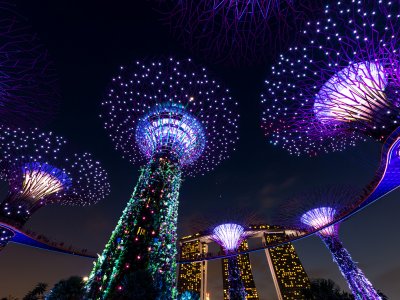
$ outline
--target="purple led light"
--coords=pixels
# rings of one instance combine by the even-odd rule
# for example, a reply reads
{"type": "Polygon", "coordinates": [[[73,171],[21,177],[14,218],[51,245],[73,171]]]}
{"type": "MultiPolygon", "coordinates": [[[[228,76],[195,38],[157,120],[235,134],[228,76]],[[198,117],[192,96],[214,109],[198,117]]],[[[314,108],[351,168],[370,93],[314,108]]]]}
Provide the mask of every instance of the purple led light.
{"type": "Polygon", "coordinates": [[[388,104],[383,101],[388,101],[385,93],[385,89],[387,85],[387,75],[382,65],[375,63],[364,62],[360,63],[352,64],[340,71],[328,80],[321,88],[315,97],[314,110],[315,115],[322,123],[341,122],[349,122],[362,120],[369,122],[373,122],[374,111],[378,111],[385,108],[388,104]]]}
{"type": "Polygon", "coordinates": [[[194,163],[201,155],[205,148],[206,142],[203,127],[191,114],[185,111],[183,106],[168,102],[156,106],[144,117],[139,120],[136,132],[136,140],[140,142],[139,147],[143,154],[149,159],[158,153],[166,153],[178,159],[180,165],[185,166],[194,163]]]}
{"type": "MultiPolygon", "coordinates": [[[[311,227],[314,229],[318,229],[323,227],[335,220],[336,210],[330,207],[321,207],[310,210],[302,215],[300,219],[302,223],[311,227]]],[[[337,232],[335,225],[321,229],[319,232],[321,235],[328,236],[335,235],[337,232]]]]}
{"type": "Polygon", "coordinates": [[[225,251],[231,252],[236,251],[242,242],[247,236],[244,227],[240,225],[231,223],[226,223],[228,224],[223,224],[218,226],[214,228],[211,238],[218,243],[223,247],[225,251]]]}
{"type": "Polygon", "coordinates": [[[222,87],[215,79],[211,78],[206,69],[196,66],[190,59],[179,61],[172,58],[149,63],[136,62],[127,68],[121,67],[119,76],[114,77],[106,98],[103,102],[104,113],[102,117],[105,125],[117,149],[123,152],[124,156],[134,163],[148,162],[154,155],[161,153],[172,158],[177,159],[184,172],[191,175],[211,170],[229,156],[229,152],[235,149],[235,145],[238,138],[237,129],[239,115],[235,112],[237,104],[231,98],[228,90],[222,87]]]}
{"type": "Polygon", "coordinates": [[[369,299],[376,300],[380,300],[380,297],[362,271],[352,259],[349,253],[344,247],[339,238],[339,224],[332,225],[324,228],[324,227],[334,222],[356,204],[360,196],[358,191],[352,188],[338,187],[332,187],[320,190],[317,189],[312,192],[298,196],[292,204],[291,212],[289,211],[287,215],[293,214],[288,221],[287,226],[301,230],[319,230],[317,233],[331,253],[333,258],[347,282],[355,298],[365,300],[369,299]]]}
{"type": "Polygon", "coordinates": [[[280,55],[278,62],[273,66],[270,78],[266,82],[266,88],[261,97],[263,107],[262,126],[271,143],[283,147],[292,154],[302,154],[315,155],[322,152],[340,151],[370,137],[382,142],[400,123],[400,110],[399,101],[400,83],[398,73],[400,61],[397,54],[400,11],[399,4],[357,1],[340,1],[335,5],[325,7],[325,17],[315,22],[309,22],[307,28],[303,31],[304,39],[302,43],[290,48],[286,53],[280,55]]]}
{"type": "Polygon", "coordinates": [[[248,22],[248,18],[255,18],[259,15],[262,19],[267,19],[273,14],[279,12],[280,7],[282,7],[284,2],[292,5],[293,1],[289,0],[281,1],[283,0],[229,0],[216,0],[212,1],[209,1],[215,14],[220,14],[225,16],[231,19],[231,22],[243,20],[248,22]]]}
{"type": "Polygon", "coordinates": [[[301,28],[312,12],[320,11],[320,6],[315,5],[315,1],[304,0],[300,1],[290,0],[206,0],[198,0],[194,2],[190,0],[170,1],[157,0],[161,3],[160,8],[163,13],[163,19],[171,28],[172,33],[186,46],[209,61],[233,65],[254,65],[274,55],[297,37],[297,28],[301,28]]]}
{"type": "Polygon", "coordinates": [[[42,133],[36,129],[29,130],[16,129],[12,130],[1,126],[0,135],[0,147],[1,151],[0,170],[1,177],[7,181],[10,188],[8,197],[1,204],[1,213],[7,217],[26,220],[34,211],[45,205],[53,203],[60,203],[66,205],[79,205],[84,206],[96,203],[108,195],[110,188],[107,174],[100,164],[92,158],[91,154],[87,153],[70,155],[65,148],[65,142],[62,138],[51,133],[42,133]]]}
{"type": "Polygon", "coordinates": [[[0,121],[2,125],[19,127],[25,125],[29,127],[46,123],[51,119],[53,114],[57,107],[59,97],[56,79],[56,74],[53,63],[49,60],[49,56],[46,49],[39,42],[35,33],[31,32],[30,27],[25,18],[16,11],[15,1],[0,1],[0,121]]]}
{"type": "Polygon", "coordinates": [[[23,179],[21,194],[23,197],[37,199],[42,199],[45,197],[59,192],[70,187],[71,181],[67,174],[64,171],[43,162],[43,164],[36,162],[26,164],[22,167],[23,179]]]}
{"type": "Polygon", "coordinates": [[[365,300],[380,300],[382,299],[374,288],[372,284],[365,275],[362,271],[353,260],[350,254],[344,247],[340,241],[337,235],[329,236],[325,236],[321,235],[322,240],[330,251],[334,260],[338,266],[343,276],[346,280],[348,284],[349,288],[356,299],[365,300]]]}

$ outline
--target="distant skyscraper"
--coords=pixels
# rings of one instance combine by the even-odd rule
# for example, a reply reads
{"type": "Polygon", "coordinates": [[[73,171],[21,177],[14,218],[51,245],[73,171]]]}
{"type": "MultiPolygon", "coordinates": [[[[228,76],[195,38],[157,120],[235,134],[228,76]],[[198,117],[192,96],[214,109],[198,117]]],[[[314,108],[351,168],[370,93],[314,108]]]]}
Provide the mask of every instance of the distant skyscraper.
{"type": "MultiPolygon", "coordinates": [[[[266,255],[269,267],[272,275],[279,300],[300,300],[304,299],[302,292],[303,289],[309,287],[310,281],[292,244],[289,243],[284,245],[266,250],[266,255]]],[[[178,289],[179,293],[189,290],[199,293],[202,300],[207,300],[207,261],[193,263],[181,264],[179,266],[178,289]]],[[[208,244],[213,242],[209,235],[201,233],[194,234],[180,239],[180,260],[186,260],[195,259],[205,255],[208,250],[208,244]]],[[[238,256],[238,264],[242,280],[245,287],[247,300],[258,300],[259,298],[253,276],[249,254],[243,254],[238,256]]],[[[251,233],[251,238],[261,238],[265,244],[278,242],[283,240],[288,232],[277,226],[263,225],[256,225],[245,229],[251,233]]],[[[228,259],[222,259],[222,272],[224,300],[228,300],[228,259]]],[[[248,238],[241,243],[238,251],[241,252],[248,250],[248,238]]]]}
{"type": "MultiPolygon", "coordinates": [[[[279,300],[293,300],[304,299],[303,293],[304,289],[310,287],[310,281],[303,267],[294,247],[292,243],[288,243],[280,246],[268,249],[265,250],[268,261],[279,300]]],[[[270,234],[264,233],[264,242],[267,244],[281,242],[287,239],[286,233],[282,233],[270,234]]]]}
{"type": "MultiPolygon", "coordinates": [[[[249,254],[238,255],[238,263],[241,276],[245,288],[246,294],[246,299],[254,299],[258,300],[259,298],[256,288],[252,273],[250,259],[249,254]]],[[[229,300],[229,296],[228,291],[229,287],[228,274],[228,260],[223,258],[222,268],[223,282],[224,300],[229,300]]],[[[249,249],[247,239],[240,244],[239,251],[245,251],[249,249]]]]}
{"type": "MultiPolygon", "coordinates": [[[[186,291],[190,291],[197,292],[201,297],[202,300],[206,292],[207,284],[206,278],[207,276],[207,261],[194,263],[184,264],[179,264],[178,291],[179,295],[180,294],[186,291]]],[[[185,239],[189,239],[193,236],[191,236],[181,239],[180,246],[180,257],[183,259],[193,259],[197,258],[201,255],[207,253],[208,247],[206,243],[202,242],[198,239],[193,240],[185,241],[185,239]]]]}

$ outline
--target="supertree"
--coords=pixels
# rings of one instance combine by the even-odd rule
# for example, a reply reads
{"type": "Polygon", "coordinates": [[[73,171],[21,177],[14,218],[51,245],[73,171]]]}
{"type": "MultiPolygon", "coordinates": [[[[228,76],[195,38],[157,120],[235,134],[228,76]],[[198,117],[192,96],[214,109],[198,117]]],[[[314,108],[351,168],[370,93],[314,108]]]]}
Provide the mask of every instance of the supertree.
{"type": "MultiPolygon", "coordinates": [[[[28,220],[34,212],[44,206],[55,203],[66,205],[73,205],[86,206],[100,201],[109,194],[109,185],[107,174],[98,161],[95,161],[89,153],[69,155],[65,149],[66,145],[64,139],[51,133],[43,133],[35,129],[30,130],[12,129],[1,127],[0,140],[0,146],[2,157],[0,164],[2,179],[6,180],[9,186],[7,197],[0,203],[0,220],[17,227],[22,227],[28,220]]],[[[4,246],[11,237],[8,231],[4,229],[2,242],[4,246]]]]}
{"type": "Polygon", "coordinates": [[[46,50],[41,44],[35,34],[33,34],[25,18],[18,14],[15,7],[14,1],[6,0],[0,0],[0,122],[2,125],[18,127],[24,125],[32,126],[32,124],[41,125],[49,120],[57,106],[59,96],[57,90],[57,86],[54,66],[49,58],[46,50]]]}
{"type": "Polygon", "coordinates": [[[285,148],[292,154],[298,155],[302,153],[313,155],[323,152],[339,151],[369,137],[379,141],[384,141],[399,124],[400,105],[398,98],[400,84],[398,75],[399,65],[398,45],[399,39],[399,21],[400,11],[398,2],[363,0],[361,1],[339,1],[334,5],[326,5],[324,18],[315,22],[309,22],[307,28],[303,32],[303,42],[290,48],[286,54],[281,54],[278,63],[272,67],[272,74],[266,82],[266,89],[262,96],[263,111],[262,125],[271,143],[285,148]]]}
{"type": "Polygon", "coordinates": [[[108,94],[103,102],[105,126],[116,146],[132,163],[145,162],[139,180],[125,209],[101,256],[95,264],[87,285],[87,294],[90,299],[107,299],[118,296],[123,287],[119,284],[124,275],[135,270],[144,270],[151,273],[155,285],[161,292],[161,299],[175,299],[177,295],[176,287],[176,255],[178,204],[178,197],[183,174],[193,175],[211,170],[228,156],[229,151],[234,149],[237,138],[237,126],[238,116],[234,111],[237,104],[232,101],[228,91],[213,79],[209,78],[206,69],[196,66],[190,59],[178,61],[171,58],[147,63],[136,62],[127,68],[121,67],[120,74],[113,78],[108,94]]]}
{"type": "Polygon", "coordinates": [[[356,299],[365,300],[381,300],[381,298],[371,284],[362,271],[353,260],[349,253],[344,247],[339,238],[339,223],[327,227],[327,225],[332,224],[341,216],[350,210],[354,202],[360,195],[356,189],[350,187],[336,186],[325,188],[320,188],[313,191],[301,194],[296,197],[286,205],[280,219],[285,221],[287,226],[300,231],[311,232],[320,229],[317,233],[331,253],[334,261],[338,266],[350,289],[356,299]]]}
{"type": "Polygon", "coordinates": [[[225,254],[228,255],[232,254],[234,255],[227,258],[228,264],[228,279],[229,285],[228,294],[230,300],[246,300],[246,293],[244,284],[241,277],[241,274],[238,262],[238,256],[234,254],[237,253],[239,248],[241,244],[249,235],[243,226],[238,224],[232,223],[227,223],[216,226],[212,231],[211,238],[221,246],[225,254]]]}
{"type": "Polygon", "coordinates": [[[161,4],[159,10],[164,14],[164,20],[170,27],[172,32],[185,46],[206,59],[213,62],[243,66],[254,65],[274,56],[274,54],[295,37],[297,32],[296,28],[301,28],[307,19],[320,8],[319,1],[275,0],[215,0],[211,1],[205,0],[194,1],[188,0],[154,0],[161,4]]]}

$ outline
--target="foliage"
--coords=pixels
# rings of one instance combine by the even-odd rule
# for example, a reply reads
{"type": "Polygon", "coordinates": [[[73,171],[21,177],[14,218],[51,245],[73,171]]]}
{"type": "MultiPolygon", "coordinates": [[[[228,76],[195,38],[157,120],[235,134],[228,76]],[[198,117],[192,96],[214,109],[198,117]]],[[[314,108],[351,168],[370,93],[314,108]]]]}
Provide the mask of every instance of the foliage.
{"type": "Polygon", "coordinates": [[[67,279],[59,281],[53,288],[50,293],[46,298],[46,300],[82,300],[84,293],[84,283],[82,278],[77,276],[73,276],[67,279]]]}
{"type": "Polygon", "coordinates": [[[122,289],[119,297],[115,297],[114,295],[113,299],[117,299],[124,300],[122,299],[139,300],[153,300],[159,298],[160,291],[156,289],[151,275],[148,271],[142,270],[137,270],[137,271],[129,273],[125,275],[121,285],[122,289]]]}
{"type": "Polygon", "coordinates": [[[44,293],[46,292],[48,285],[45,283],[39,282],[34,288],[34,289],[29,292],[28,293],[27,295],[23,297],[23,300],[35,300],[44,299],[44,293]]]}

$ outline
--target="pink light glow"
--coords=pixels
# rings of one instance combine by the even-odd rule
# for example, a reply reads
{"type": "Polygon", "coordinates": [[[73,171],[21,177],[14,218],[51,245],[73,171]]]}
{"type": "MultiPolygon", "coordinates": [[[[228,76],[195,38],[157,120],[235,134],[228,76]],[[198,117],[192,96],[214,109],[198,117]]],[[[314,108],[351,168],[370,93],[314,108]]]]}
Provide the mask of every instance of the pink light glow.
{"type": "Polygon", "coordinates": [[[359,120],[373,121],[373,112],[385,106],[386,96],[384,92],[387,83],[387,79],[382,65],[377,63],[363,62],[350,65],[331,77],[322,87],[316,96],[314,107],[314,111],[316,115],[321,122],[330,122],[334,121],[349,122],[359,120]]]}
{"type": "MultiPolygon", "coordinates": [[[[301,221],[302,223],[311,227],[315,229],[319,229],[332,222],[333,222],[336,214],[336,210],[330,207],[319,207],[321,208],[316,208],[309,211],[305,213],[301,216],[301,221]]],[[[319,233],[324,236],[331,236],[336,234],[336,230],[335,226],[329,226],[329,227],[322,229],[319,233]]]]}
{"type": "Polygon", "coordinates": [[[214,228],[212,235],[212,239],[216,242],[220,244],[226,251],[236,251],[240,245],[243,240],[247,237],[244,227],[240,225],[231,223],[226,223],[228,224],[223,224],[218,226],[214,228]]]}
{"type": "Polygon", "coordinates": [[[56,177],[51,174],[44,172],[36,170],[30,171],[32,170],[26,170],[25,172],[23,186],[23,194],[35,199],[41,199],[46,196],[56,193],[60,191],[64,188],[63,182],[56,177]]]}

